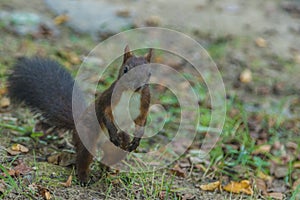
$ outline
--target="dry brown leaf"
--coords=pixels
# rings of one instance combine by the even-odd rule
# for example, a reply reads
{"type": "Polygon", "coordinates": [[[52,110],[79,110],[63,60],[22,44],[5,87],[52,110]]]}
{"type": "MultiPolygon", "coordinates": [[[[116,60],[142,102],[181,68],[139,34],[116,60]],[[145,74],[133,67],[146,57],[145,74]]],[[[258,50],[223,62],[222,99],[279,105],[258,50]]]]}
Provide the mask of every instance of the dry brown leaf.
{"type": "Polygon", "coordinates": [[[53,165],[58,165],[59,163],[60,153],[52,155],[47,158],[48,163],[55,164],[53,165]]]}
{"type": "Polygon", "coordinates": [[[257,46],[263,48],[267,47],[267,43],[265,39],[260,37],[256,39],[255,42],[257,46]]]}
{"type": "Polygon", "coordinates": [[[7,93],[7,88],[6,87],[2,87],[1,89],[0,87],[0,96],[1,96],[7,93]]]}
{"type": "Polygon", "coordinates": [[[9,153],[7,154],[10,154],[12,156],[18,155],[22,153],[19,151],[14,151],[10,149],[12,148],[9,148],[5,150],[9,153]]]}
{"type": "Polygon", "coordinates": [[[282,193],[278,193],[274,192],[272,193],[268,193],[267,196],[273,198],[271,199],[281,200],[285,197],[284,196],[282,193]]]}
{"type": "Polygon", "coordinates": [[[246,69],[241,73],[239,78],[242,83],[250,83],[252,80],[252,72],[248,69],[246,69]]]}
{"type": "Polygon", "coordinates": [[[259,178],[255,180],[255,184],[258,190],[262,191],[263,194],[266,194],[267,190],[267,186],[264,180],[263,179],[259,179],[259,178]]]}
{"type": "Polygon", "coordinates": [[[288,174],[289,170],[287,166],[282,166],[276,165],[278,166],[275,166],[274,174],[276,178],[283,178],[288,174]]]}
{"type": "Polygon", "coordinates": [[[120,9],[122,10],[118,10],[116,13],[117,16],[127,18],[128,16],[129,18],[131,14],[130,10],[126,9],[120,9]]]}
{"type": "Polygon", "coordinates": [[[65,152],[60,152],[62,153],[59,153],[52,155],[47,158],[47,160],[49,163],[65,167],[69,166],[75,163],[75,154],[73,154],[65,152]]]}
{"type": "Polygon", "coordinates": [[[292,150],[297,150],[298,146],[298,144],[293,142],[287,142],[286,147],[292,150]]]}
{"type": "Polygon", "coordinates": [[[195,195],[191,194],[185,194],[182,196],[182,200],[190,200],[195,198],[195,195]]]}
{"type": "Polygon", "coordinates": [[[57,26],[58,25],[62,24],[68,21],[69,19],[69,17],[65,14],[61,14],[63,15],[60,15],[54,18],[54,22],[57,26]]]}
{"type": "Polygon", "coordinates": [[[175,167],[170,170],[172,174],[175,174],[173,175],[180,177],[184,177],[182,178],[186,177],[186,174],[184,170],[180,168],[180,166],[178,164],[174,166],[175,167]]]}
{"type": "Polygon", "coordinates": [[[61,183],[62,185],[66,187],[70,187],[72,183],[72,175],[70,175],[65,183],[61,183]]]}
{"type": "Polygon", "coordinates": [[[30,172],[31,170],[32,172],[32,168],[27,166],[23,161],[19,160],[18,162],[19,162],[17,166],[14,167],[15,173],[17,175],[23,175],[30,172]]]}
{"type": "Polygon", "coordinates": [[[9,175],[12,176],[16,176],[16,171],[14,169],[10,169],[8,172],[9,175]]]}
{"type": "Polygon", "coordinates": [[[293,168],[299,168],[300,170],[300,161],[298,161],[293,164],[293,168]]]}
{"type": "Polygon", "coordinates": [[[146,19],[145,23],[146,21],[146,25],[151,26],[159,26],[161,23],[161,18],[158,16],[155,15],[151,16],[147,19],[146,19]]]}
{"type": "Polygon", "coordinates": [[[246,194],[251,195],[253,194],[253,190],[252,189],[249,181],[247,180],[243,180],[239,182],[237,182],[231,181],[228,185],[224,186],[223,187],[224,190],[232,193],[238,193],[236,194],[242,193],[246,194]]]}
{"type": "Polygon", "coordinates": [[[4,98],[1,98],[0,103],[0,107],[3,108],[7,108],[10,104],[10,99],[6,97],[2,97],[4,98]]]}
{"type": "Polygon", "coordinates": [[[295,190],[299,187],[298,186],[300,187],[300,179],[296,180],[293,184],[292,189],[295,190]]]}
{"type": "Polygon", "coordinates": [[[219,182],[221,181],[218,181],[214,182],[202,185],[199,186],[201,190],[208,191],[213,191],[219,188],[220,188],[221,183],[219,182]]]}
{"type": "Polygon", "coordinates": [[[14,144],[11,146],[11,150],[13,151],[17,151],[22,153],[26,153],[30,150],[28,148],[20,144],[14,144]]]}
{"type": "Polygon", "coordinates": [[[44,188],[45,187],[38,186],[39,194],[46,200],[50,200],[51,199],[51,195],[48,189],[44,188]]]}
{"type": "Polygon", "coordinates": [[[272,146],[267,144],[263,145],[262,145],[257,148],[257,149],[252,152],[253,155],[262,154],[269,153],[271,149],[272,146]]]}
{"type": "Polygon", "coordinates": [[[202,164],[196,164],[195,167],[196,168],[204,172],[208,169],[202,164]]]}

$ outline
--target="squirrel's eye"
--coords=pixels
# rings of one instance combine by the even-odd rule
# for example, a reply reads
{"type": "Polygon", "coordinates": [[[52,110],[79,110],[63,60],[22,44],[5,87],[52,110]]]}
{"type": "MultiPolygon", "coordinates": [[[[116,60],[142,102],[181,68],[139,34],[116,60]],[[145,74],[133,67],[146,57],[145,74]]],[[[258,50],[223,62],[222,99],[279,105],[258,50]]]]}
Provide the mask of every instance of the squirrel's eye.
{"type": "Polygon", "coordinates": [[[128,67],[125,67],[124,69],[124,73],[127,73],[128,71],[128,67]]]}

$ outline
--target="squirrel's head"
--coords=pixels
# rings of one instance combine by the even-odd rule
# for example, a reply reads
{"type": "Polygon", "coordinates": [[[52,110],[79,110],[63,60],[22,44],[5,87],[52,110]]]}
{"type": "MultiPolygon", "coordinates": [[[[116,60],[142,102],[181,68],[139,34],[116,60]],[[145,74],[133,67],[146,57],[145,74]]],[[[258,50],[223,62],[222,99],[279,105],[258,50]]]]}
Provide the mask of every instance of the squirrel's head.
{"type": "Polygon", "coordinates": [[[148,53],[143,56],[135,56],[130,50],[128,44],[125,48],[124,52],[123,61],[122,65],[119,71],[119,74],[118,79],[120,79],[126,83],[127,87],[131,89],[139,89],[148,83],[149,80],[151,75],[150,71],[150,67],[146,65],[149,64],[151,60],[153,50],[150,48],[148,53]]]}

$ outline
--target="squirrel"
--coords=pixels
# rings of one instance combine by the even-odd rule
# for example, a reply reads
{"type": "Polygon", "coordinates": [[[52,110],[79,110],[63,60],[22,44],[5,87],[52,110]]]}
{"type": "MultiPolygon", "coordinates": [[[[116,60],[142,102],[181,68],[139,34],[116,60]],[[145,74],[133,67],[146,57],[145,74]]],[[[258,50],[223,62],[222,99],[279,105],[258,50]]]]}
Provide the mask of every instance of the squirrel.
{"type": "Polygon", "coordinates": [[[124,50],[123,61],[117,79],[102,93],[97,95],[96,101],[87,106],[83,93],[70,74],[66,69],[57,62],[47,58],[36,57],[19,59],[12,69],[12,72],[8,78],[8,96],[16,103],[23,102],[34,113],[42,116],[42,123],[47,127],[54,127],[58,129],[68,130],[73,133],[73,140],[76,150],[76,169],[77,175],[81,183],[86,184],[89,179],[89,175],[90,165],[93,160],[94,151],[98,140],[102,140],[100,132],[104,132],[108,134],[109,138],[101,147],[104,155],[101,161],[106,165],[113,164],[121,160],[127,152],[132,152],[137,148],[144,133],[144,127],[146,123],[150,102],[150,92],[148,82],[151,75],[149,68],[143,65],[151,63],[152,49],[144,56],[136,56],[132,53],[127,45],[124,50]],[[125,109],[121,103],[122,99],[128,91],[133,95],[137,94],[138,98],[137,108],[139,112],[134,118],[135,129],[132,141],[131,142],[129,134],[122,130],[118,131],[118,125],[115,120],[113,111],[125,109]],[[95,123],[95,119],[89,114],[91,110],[95,110],[97,118],[95,123]],[[92,145],[90,149],[86,147],[85,142],[92,145]],[[84,133],[83,138],[77,129],[84,133]],[[144,68],[135,68],[142,65],[144,68]],[[78,121],[79,127],[75,126],[78,121]]]}

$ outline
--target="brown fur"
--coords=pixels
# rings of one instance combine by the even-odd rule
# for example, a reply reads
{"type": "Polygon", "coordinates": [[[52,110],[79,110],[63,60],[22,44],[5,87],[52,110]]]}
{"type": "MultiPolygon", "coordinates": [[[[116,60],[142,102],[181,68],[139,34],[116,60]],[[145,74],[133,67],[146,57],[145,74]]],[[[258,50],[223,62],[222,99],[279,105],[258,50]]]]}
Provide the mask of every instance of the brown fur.
{"type": "MultiPolygon", "coordinates": [[[[112,112],[112,110],[119,101],[121,97],[122,93],[117,94],[115,101],[111,104],[112,95],[117,82],[125,73],[124,69],[128,67],[128,71],[139,65],[150,63],[152,52],[151,48],[147,55],[140,57],[135,57],[130,51],[128,46],[126,46],[122,65],[119,71],[118,79],[106,90],[101,94],[97,98],[94,105],[91,105],[88,109],[93,109],[95,105],[96,111],[96,115],[102,131],[108,131],[110,141],[105,142],[102,147],[104,154],[102,161],[105,165],[109,165],[117,163],[125,157],[127,153],[135,150],[139,146],[140,140],[144,133],[144,127],[146,123],[148,111],[150,103],[150,92],[147,84],[135,91],[141,93],[141,97],[140,114],[134,121],[136,125],[133,139],[130,143],[130,136],[126,133],[122,131],[119,132],[114,122],[114,118],[112,112]]],[[[85,147],[76,133],[74,137],[77,149],[77,172],[80,180],[84,182],[88,181],[89,167],[93,159],[92,155],[85,147]]],[[[87,141],[92,147],[92,151],[96,148],[96,144],[99,137],[98,128],[92,128],[87,126],[88,122],[84,122],[82,124],[84,133],[89,134],[87,141]]],[[[89,118],[89,112],[84,114],[83,121],[89,118]]],[[[136,80],[132,79],[130,80],[134,82],[140,78],[135,76],[136,80]]],[[[129,88],[121,88],[123,91],[129,88]]]]}

